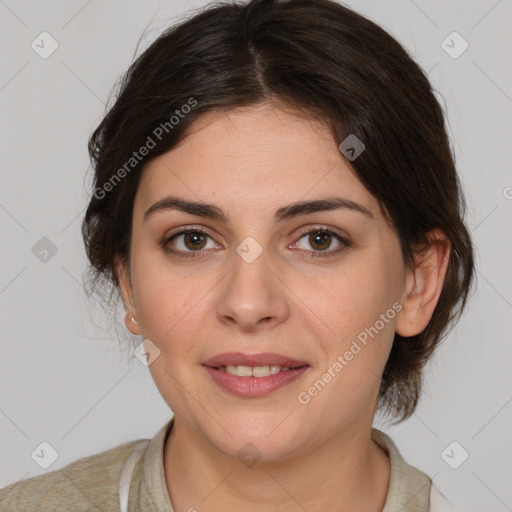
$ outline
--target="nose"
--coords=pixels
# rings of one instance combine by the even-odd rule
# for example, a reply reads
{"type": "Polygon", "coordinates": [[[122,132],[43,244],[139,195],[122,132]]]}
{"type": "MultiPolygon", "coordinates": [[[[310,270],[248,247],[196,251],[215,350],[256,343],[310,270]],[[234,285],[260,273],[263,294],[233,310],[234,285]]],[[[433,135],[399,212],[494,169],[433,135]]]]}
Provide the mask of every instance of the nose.
{"type": "Polygon", "coordinates": [[[282,280],[277,277],[277,273],[273,268],[265,250],[256,260],[249,262],[237,254],[234,258],[234,265],[225,280],[217,304],[217,314],[220,321],[233,327],[235,325],[245,331],[255,331],[266,328],[272,328],[284,321],[288,318],[290,311],[287,293],[287,289],[282,280]]]}

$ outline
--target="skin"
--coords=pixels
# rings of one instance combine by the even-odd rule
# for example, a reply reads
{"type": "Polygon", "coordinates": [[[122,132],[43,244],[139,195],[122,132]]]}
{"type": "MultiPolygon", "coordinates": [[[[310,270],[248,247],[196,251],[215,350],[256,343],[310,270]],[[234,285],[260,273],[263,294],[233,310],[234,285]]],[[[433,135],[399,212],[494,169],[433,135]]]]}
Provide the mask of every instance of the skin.
{"type": "Polygon", "coordinates": [[[264,104],[222,113],[204,114],[181,145],[146,164],[134,202],[130,267],[116,263],[129,331],[151,341],[161,352],[149,367],[160,393],[175,415],[175,424],[165,444],[164,465],[168,489],[175,510],[221,511],[275,511],[332,510],[335,502],[337,511],[381,511],[386,500],[390,468],[388,455],[370,437],[378,395],[379,380],[390,351],[395,330],[406,337],[422,332],[430,319],[441,290],[449,254],[449,243],[441,232],[431,232],[432,246],[418,255],[414,269],[405,267],[396,231],[384,218],[376,200],[358,179],[325,126],[272,105],[264,104]],[[250,353],[275,352],[307,362],[311,367],[300,379],[265,396],[250,399],[231,394],[217,386],[200,364],[212,355],[231,351],[250,353]],[[359,333],[374,323],[397,302],[402,308],[306,406],[298,401],[298,393],[306,391],[350,346],[359,333]],[[292,202],[339,196],[365,206],[372,216],[348,209],[313,212],[273,224],[273,211],[292,202]],[[214,204],[229,217],[229,224],[176,210],[161,211],[143,220],[144,212],[157,201],[171,194],[187,200],[214,204]],[[166,253],[161,242],[185,228],[203,228],[209,235],[198,241],[200,252],[181,233],[166,246],[197,256],[188,258],[166,253]],[[298,230],[318,227],[334,231],[349,241],[349,246],[334,254],[342,244],[333,236],[322,246],[298,230]],[[247,263],[235,250],[248,235],[257,241],[263,253],[251,263],[247,263]],[[249,442],[256,446],[262,457],[252,468],[243,464],[236,453],[249,442]],[[322,250],[332,255],[314,257],[322,250]]]}

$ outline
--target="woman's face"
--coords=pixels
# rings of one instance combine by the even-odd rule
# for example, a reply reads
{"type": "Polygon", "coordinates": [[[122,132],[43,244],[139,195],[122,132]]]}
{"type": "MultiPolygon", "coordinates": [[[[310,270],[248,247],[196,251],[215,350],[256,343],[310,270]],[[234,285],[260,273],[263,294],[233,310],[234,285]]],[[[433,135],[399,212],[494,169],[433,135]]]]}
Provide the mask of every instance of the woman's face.
{"type": "MultiPolygon", "coordinates": [[[[376,200],[358,180],[325,126],[265,105],[203,116],[181,145],[146,164],[134,202],[131,265],[133,311],[139,324],[129,326],[142,336],[150,353],[159,353],[149,367],[159,391],[181,423],[233,458],[248,441],[255,445],[264,460],[274,460],[312,448],[337,434],[350,436],[367,431],[373,419],[381,375],[390,350],[405,289],[406,273],[397,234],[384,218],[376,200]],[[284,370],[266,377],[236,376],[204,365],[213,356],[232,352],[248,355],[274,353],[305,365],[302,369],[288,370],[289,382],[282,384],[284,370]],[[192,213],[169,207],[146,211],[169,196],[184,201],[212,205],[192,213]],[[319,202],[308,208],[306,203],[339,198],[338,207],[327,209],[319,202]]],[[[240,365],[234,372],[247,373],[240,365]]],[[[267,368],[255,370],[265,376],[267,368]]]]}

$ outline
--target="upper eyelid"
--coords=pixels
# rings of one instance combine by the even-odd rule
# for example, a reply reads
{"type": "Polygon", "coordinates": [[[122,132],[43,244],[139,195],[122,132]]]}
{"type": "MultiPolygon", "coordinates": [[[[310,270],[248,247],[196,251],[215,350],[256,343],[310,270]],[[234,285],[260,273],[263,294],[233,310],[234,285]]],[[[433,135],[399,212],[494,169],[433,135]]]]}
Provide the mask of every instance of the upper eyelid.
{"type": "MultiPolygon", "coordinates": [[[[322,231],[332,233],[335,237],[339,237],[338,241],[348,243],[351,238],[340,229],[318,224],[313,225],[304,227],[299,229],[299,239],[315,231],[322,231]]],[[[178,228],[179,230],[174,233],[164,236],[163,241],[166,243],[170,242],[174,237],[185,234],[189,232],[199,232],[207,235],[216,243],[215,239],[209,231],[203,227],[200,227],[191,225],[178,228]]]]}
{"type": "Polygon", "coordinates": [[[321,231],[329,232],[339,236],[340,238],[349,240],[350,236],[345,231],[338,228],[331,227],[319,224],[298,229],[301,236],[302,236],[316,230],[321,231]]]}
{"type": "Polygon", "coordinates": [[[214,239],[213,235],[209,232],[209,230],[202,227],[190,226],[184,226],[186,227],[182,227],[178,228],[178,231],[169,234],[165,234],[163,238],[164,241],[168,241],[174,237],[180,235],[190,232],[200,232],[205,234],[209,236],[213,239],[214,239]]]}

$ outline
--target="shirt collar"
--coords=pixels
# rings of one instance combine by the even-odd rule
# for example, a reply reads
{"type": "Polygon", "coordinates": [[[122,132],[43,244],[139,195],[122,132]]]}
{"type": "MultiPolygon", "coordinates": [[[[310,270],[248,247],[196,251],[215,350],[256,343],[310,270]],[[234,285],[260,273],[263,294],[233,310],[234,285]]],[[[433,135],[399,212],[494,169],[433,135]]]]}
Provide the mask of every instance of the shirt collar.
{"type": "Polygon", "coordinates": [[[428,476],[416,468],[410,465],[405,461],[392,439],[386,434],[378,429],[372,428],[371,435],[372,439],[387,452],[390,459],[390,477],[385,505],[382,512],[429,512],[429,496],[432,482],[428,476]]]}
{"type": "Polygon", "coordinates": [[[174,423],[174,415],[168,422],[164,424],[152,439],[150,439],[141,461],[141,464],[137,466],[133,476],[134,483],[133,487],[130,491],[136,499],[129,501],[129,512],[133,512],[143,510],[146,512],[174,512],[168,491],[165,475],[164,466],[164,456],[165,442],[174,423]]]}

